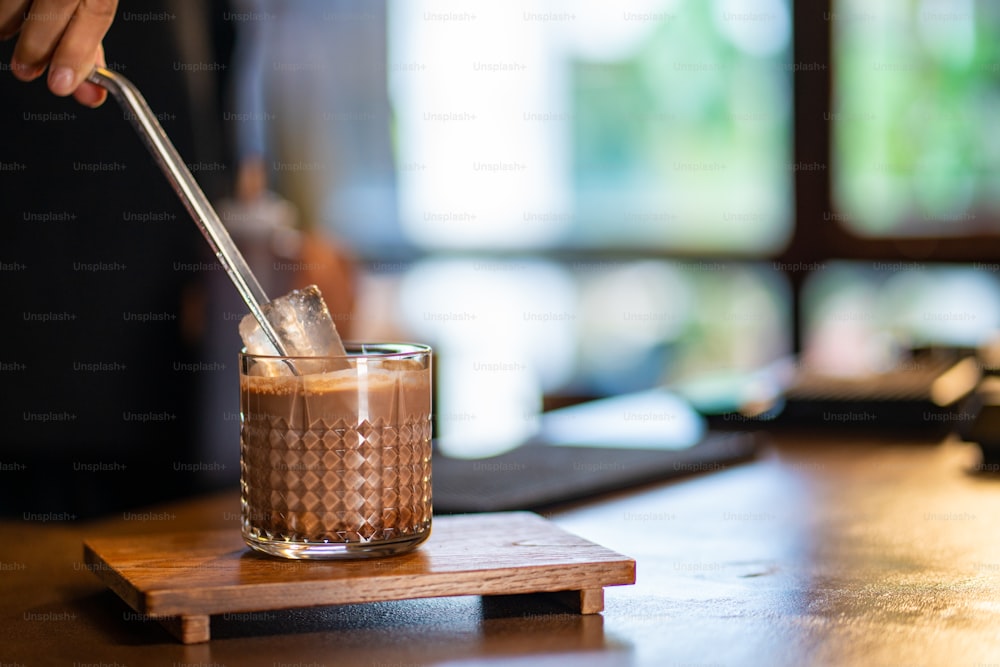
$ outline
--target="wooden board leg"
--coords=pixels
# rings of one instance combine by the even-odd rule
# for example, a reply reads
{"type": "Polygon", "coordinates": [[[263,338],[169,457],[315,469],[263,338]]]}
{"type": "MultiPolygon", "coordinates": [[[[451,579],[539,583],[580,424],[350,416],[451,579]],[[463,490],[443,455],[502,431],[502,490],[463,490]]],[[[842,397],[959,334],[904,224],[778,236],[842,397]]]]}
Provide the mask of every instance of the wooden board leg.
{"type": "Polygon", "coordinates": [[[206,642],[210,640],[210,616],[206,615],[187,616],[163,618],[158,621],[172,635],[184,644],[188,644],[206,642]]]}
{"type": "Polygon", "coordinates": [[[552,594],[561,603],[567,606],[575,612],[582,614],[594,614],[603,611],[604,607],[604,589],[600,587],[598,588],[586,589],[574,591],[564,591],[552,594]]]}

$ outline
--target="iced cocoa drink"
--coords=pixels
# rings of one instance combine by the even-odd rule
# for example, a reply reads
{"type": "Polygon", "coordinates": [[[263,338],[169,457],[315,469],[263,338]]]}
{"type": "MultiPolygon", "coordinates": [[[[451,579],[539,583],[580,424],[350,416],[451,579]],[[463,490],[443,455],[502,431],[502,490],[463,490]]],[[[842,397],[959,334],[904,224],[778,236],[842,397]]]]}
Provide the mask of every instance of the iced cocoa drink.
{"type": "Polygon", "coordinates": [[[363,353],[348,346],[347,368],[319,373],[301,373],[310,366],[293,359],[294,376],[286,363],[272,358],[241,354],[241,492],[244,539],[257,550],[292,558],[326,558],[388,555],[413,548],[429,535],[431,524],[431,384],[430,350],[422,345],[366,345],[363,353]]]}

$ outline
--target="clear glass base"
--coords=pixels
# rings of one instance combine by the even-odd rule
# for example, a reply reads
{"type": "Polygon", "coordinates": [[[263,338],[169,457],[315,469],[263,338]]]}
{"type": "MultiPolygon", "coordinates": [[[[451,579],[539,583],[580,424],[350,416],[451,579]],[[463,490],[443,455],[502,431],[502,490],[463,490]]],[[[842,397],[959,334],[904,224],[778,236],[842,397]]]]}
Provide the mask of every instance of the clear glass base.
{"type": "Polygon", "coordinates": [[[396,539],[367,542],[295,542],[279,540],[272,540],[243,532],[244,541],[253,549],[269,555],[292,559],[311,559],[320,560],[377,558],[405,553],[414,549],[426,540],[431,532],[429,527],[426,531],[413,535],[407,535],[396,539]]]}

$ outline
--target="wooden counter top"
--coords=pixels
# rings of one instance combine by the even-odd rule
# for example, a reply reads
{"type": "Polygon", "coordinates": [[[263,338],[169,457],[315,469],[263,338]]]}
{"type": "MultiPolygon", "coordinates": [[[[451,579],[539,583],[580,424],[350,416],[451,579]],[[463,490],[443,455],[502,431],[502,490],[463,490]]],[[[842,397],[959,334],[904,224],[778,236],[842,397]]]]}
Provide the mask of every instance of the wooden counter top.
{"type": "Polygon", "coordinates": [[[82,559],[83,538],[233,527],[239,519],[236,492],[81,523],[67,516],[32,516],[0,522],[0,665],[367,665],[652,665],[984,665],[1000,663],[1000,478],[973,473],[976,457],[968,446],[825,440],[785,437],[755,462],[726,471],[643,488],[549,514],[560,527],[636,560],[637,584],[606,588],[604,613],[592,615],[567,614],[557,603],[525,596],[440,598],[213,616],[211,643],[179,645],[159,624],[132,611],[88,570],[82,559]]]}

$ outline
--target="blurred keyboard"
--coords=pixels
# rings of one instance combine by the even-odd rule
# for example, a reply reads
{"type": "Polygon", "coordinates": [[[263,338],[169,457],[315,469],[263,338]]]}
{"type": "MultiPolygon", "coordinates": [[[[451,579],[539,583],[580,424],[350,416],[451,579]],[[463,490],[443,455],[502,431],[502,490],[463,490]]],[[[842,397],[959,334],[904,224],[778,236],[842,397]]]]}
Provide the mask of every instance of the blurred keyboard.
{"type": "Polygon", "coordinates": [[[802,368],[797,370],[773,406],[757,418],[735,413],[711,416],[709,424],[745,428],[749,422],[770,430],[786,428],[805,429],[847,429],[908,437],[921,436],[940,438],[952,430],[962,415],[961,407],[982,377],[982,365],[974,355],[936,352],[916,354],[909,360],[888,371],[854,376],[839,376],[819,373],[802,368]]]}

